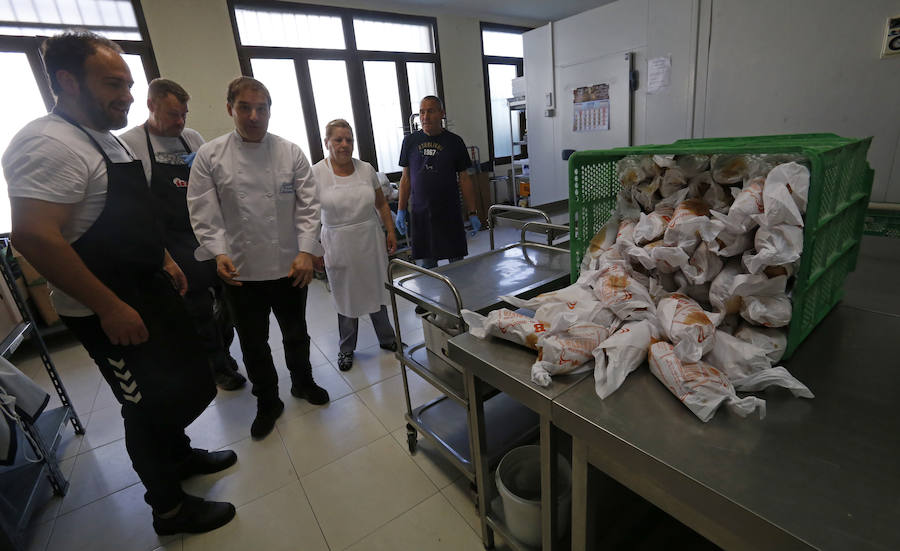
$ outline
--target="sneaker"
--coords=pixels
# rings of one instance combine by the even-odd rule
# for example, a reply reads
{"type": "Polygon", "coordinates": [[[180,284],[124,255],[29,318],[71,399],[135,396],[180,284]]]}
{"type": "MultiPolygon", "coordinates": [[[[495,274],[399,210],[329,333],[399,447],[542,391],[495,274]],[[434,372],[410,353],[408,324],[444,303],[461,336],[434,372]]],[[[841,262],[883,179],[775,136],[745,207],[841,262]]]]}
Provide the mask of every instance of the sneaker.
{"type": "Polygon", "coordinates": [[[295,398],[305,399],[310,403],[314,405],[321,405],[329,402],[330,398],[327,390],[317,385],[314,381],[310,380],[309,382],[301,384],[297,383],[293,384],[290,392],[295,398]]]}
{"type": "Polygon", "coordinates": [[[338,352],[338,366],[341,371],[347,371],[351,369],[353,364],[353,359],[354,355],[353,352],[338,352]]]}
{"type": "Polygon", "coordinates": [[[183,480],[196,475],[206,474],[210,474],[224,470],[235,464],[237,460],[237,456],[235,452],[231,450],[225,450],[212,452],[200,449],[192,449],[188,457],[180,462],[177,466],[179,477],[183,480]]]}
{"type": "Polygon", "coordinates": [[[214,380],[216,385],[223,390],[228,391],[238,390],[246,385],[246,378],[239,372],[227,369],[224,371],[214,373],[214,380]]]}
{"type": "Polygon", "coordinates": [[[185,495],[178,513],[170,518],[161,518],[153,514],[153,527],[157,534],[162,536],[180,533],[201,533],[210,531],[225,525],[235,517],[235,508],[231,503],[223,502],[207,501],[195,496],[185,495]]]}
{"type": "Polygon", "coordinates": [[[398,348],[396,340],[392,342],[387,344],[380,344],[379,346],[381,349],[393,352],[396,352],[398,348]]]}
{"type": "Polygon", "coordinates": [[[255,439],[261,439],[270,433],[275,426],[275,422],[282,413],[284,409],[284,404],[280,399],[276,397],[273,402],[267,403],[260,402],[258,405],[257,414],[251,425],[250,434],[255,439]]]}

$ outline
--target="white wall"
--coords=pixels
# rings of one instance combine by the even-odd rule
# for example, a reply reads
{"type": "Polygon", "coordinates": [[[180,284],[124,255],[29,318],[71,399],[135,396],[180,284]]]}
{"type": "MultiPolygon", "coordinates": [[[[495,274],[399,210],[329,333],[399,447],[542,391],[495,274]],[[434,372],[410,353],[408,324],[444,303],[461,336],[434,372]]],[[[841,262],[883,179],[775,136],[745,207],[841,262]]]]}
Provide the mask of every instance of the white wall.
{"type": "MultiPolygon", "coordinates": [[[[563,126],[569,122],[562,120],[560,108],[552,123],[542,116],[544,91],[553,79],[551,73],[606,56],[628,53],[634,54],[633,67],[638,73],[638,87],[632,97],[631,144],[664,143],[690,136],[691,130],[699,0],[620,0],[553,23],[552,27],[553,69],[550,64],[550,56],[535,52],[548,42],[550,25],[526,33],[525,68],[527,91],[532,204],[537,205],[568,198],[568,169],[561,157],[563,126]],[[672,56],[671,85],[654,95],[646,95],[647,57],[672,56]]],[[[552,86],[558,106],[573,99],[563,96],[562,84],[558,76],[552,86]]],[[[614,146],[629,145],[627,137],[614,146]]],[[[605,135],[597,132],[598,144],[605,135]]]]}
{"type": "MultiPolygon", "coordinates": [[[[180,82],[191,95],[189,125],[210,139],[230,130],[232,126],[225,112],[224,100],[227,83],[241,73],[226,0],[192,0],[189,4],[179,0],[141,0],[161,75],[180,82]]],[[[430,16],[436,17],[446,109],[451,130],[460,135],[468,145],[478,145],[484,161],[488,156],[487,122],[481,61],[479,18],[457,16],[441,8],[417,8],[389,2],[327,0],[307,3],[430,16]]],[[[494,19],[490,22],[518,25],[528,24],[524,19],[494,19]]]]}
{"type": "Polygon", "coordinates": [[[841,0],[759,0],[752,2],[740,0],[714,0],[711,5],[709,57],[706,100],[703,113],[696,113],[697,136],[717,136],[786,133],[831,132],[850,137],[874,136],[868,160],[875,171],[872,201],[900,202],[900,61],[900,57],[879,59],[885,19],[900,13],[900,4],[895,0],[868,0],[860,3],[841,0]]]}
{"type": "MultiPolygon", "coordinates": [[[[897,0],[868,0],[863,3],[840,0],[641,0],[620,0],[553,23],[552,46],[556,69],[614,53],[634,51],[640,86],[634,95],[633,143],[667,143],[682,138],[818,132],[831,132],[850,137],[874,136],[868,159],[877,174],[871,200],[900,203],[900,57],[879,59],[885,19],[900,12],[897,0]],[[646,95],[647,58],[672,55],[671,85],[657,94],[646,95]]],[[[547,43],[548,26],[526,34],[526,73],[529,95],[532,91],[531,77],[536,77],[536,97],[528,97],[533,204],[539,204],[567,197],[567,174],[560,156],[559,128],[554,133],[545,120],[535,122],[533,113],[541,106],[551,69],[548,55],[538,54],[529,60],[529,53],[547,43]],[[545,137],[531,135],[539,129],[545,137]],[[548,161],[557,166],[547,170],[548,161]]]]}

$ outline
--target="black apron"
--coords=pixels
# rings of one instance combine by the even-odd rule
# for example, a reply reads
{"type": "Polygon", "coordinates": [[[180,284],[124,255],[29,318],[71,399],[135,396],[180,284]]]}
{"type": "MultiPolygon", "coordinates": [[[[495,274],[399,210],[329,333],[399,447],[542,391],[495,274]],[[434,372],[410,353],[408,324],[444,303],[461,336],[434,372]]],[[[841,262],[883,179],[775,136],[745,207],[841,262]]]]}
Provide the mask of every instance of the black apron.
{"type": "MultiPolygon", "coordinates": [[[[183,271],[188,281],[189,291],[198,291],[218,284],[215,260],[210,260],[203,262],[196,260],[194,254],[199,245],[192,228],[186,199],[186,195],[190,170],[190,166],[157,162],[149,132],[145,122],[144,127],[151,167],[151,180],[150,189],[157,203],[157,209],[161,216],[165,225],[164,242],[166,247],[173,259],[183,271]]],[[[187,153],[192,152],[183,137],[179,137],[187,153]]]]}
{"type": "Polygon", "coordinates": [[[106,164],[108,183],[104,208],[95,223],[71,245],[90,271],[122,300],[139,313],[149,333],[149,340],[137,346],[115,346],[107,341],[84,343],[123,407],[123,414],[153,415],[160,421],[184,426],[198,416],[215,396],[215,385],[184,304],[167,273],[162,270],[164,255],[163,233],[141,162],[113,163],[98,142],[78,124],[61,113],[57,113],[85,133],[103,157],[106,164]]]}

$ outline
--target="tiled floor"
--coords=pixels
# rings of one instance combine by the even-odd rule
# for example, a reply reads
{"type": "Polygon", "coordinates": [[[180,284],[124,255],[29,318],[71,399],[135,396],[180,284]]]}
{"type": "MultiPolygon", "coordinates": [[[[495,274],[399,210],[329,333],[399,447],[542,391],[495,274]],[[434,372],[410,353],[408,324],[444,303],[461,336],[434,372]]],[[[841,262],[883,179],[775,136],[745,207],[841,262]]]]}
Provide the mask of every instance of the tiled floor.
{"type": "MultiPolygon", "coordinates": [[[[169,551],[222,550],[450,550],[481,549],[477,515],[468,491],[468,481],[420,437],[418,453],[411,456],[406,447],[403,388],[399,365],[392,354],[379,350],[370,321],[364,318],[353,370],[341,373],[336,366],[337,331],[335,310],[324,284],[315,280],[310,288],[307,316],[313,345],[311,355],[316,381],[330,391],[332,402],[320,407],[291,397],[277,324],[272,318],[270,342],[280,375],[280,389],[286,408],[274,431],[260,442],[249,438],[249,427],[256,410],[249,386],[234,392],[220,391],[213,404],[187,429],[195,447],[212,449],[229,448],[238,452],[238,464],[220,473],[191,479],[183,484],[188,493],[236,504],[237,518],[221,529],[205,534],[159,538],[152,530],[150,510],[143,500],[144,490],[132,468],[124,446],[124,433],[118,405],[87,354],[75,341],[65,336],[51,341],[52,356],[87,432],[77,437],[68,429],[58,451],[62,469],[71,481],[66,497],[53,497],[48,488],[44,503],[32,519],[30,550],[139,551],[161,549],[169,551]]],[[[421,341],[421,325],[410,302],[400,304],[401,328],[406,342],[421,341]]],[[[38,359],[23,352],[13,358],[19,367],[47,389],[53,388],[38,359]]],[[[411,396],[414,406],[438,396],[435,389],[410,372],[411,396]]],[[[471,253],[488,250],[486,231],[469,240],[471,253]]],[[[498,233],[498,244],[519,238],[516,231],[507,227],[498,233]]],[[[232,352],[240,360],[240,350],[236,342],[232,352]]]]}

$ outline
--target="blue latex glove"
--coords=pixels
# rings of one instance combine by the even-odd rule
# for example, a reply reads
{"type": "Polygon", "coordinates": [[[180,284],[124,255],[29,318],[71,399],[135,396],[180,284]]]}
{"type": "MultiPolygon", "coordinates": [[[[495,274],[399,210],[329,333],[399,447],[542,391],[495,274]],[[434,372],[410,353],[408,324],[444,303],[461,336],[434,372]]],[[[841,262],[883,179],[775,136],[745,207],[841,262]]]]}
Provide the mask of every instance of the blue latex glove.
{"type": "Polygon", "coordinates": [[[195,157],[196,157],[196,152],[191,152],[193,153],[185,154],[181,155],[182,160],[186,163],[188,167],[191,167],[195,157]]]}
{"type": "Polygon", "coordinates": [[[473,214],[469,216],[469,220],[472,230],[472,235],[474,235],[480,230],[482,226],[480,220],[477,215],[473,214]]]}
{"type": "Polygon", "coordinates": [[[395,222],[395,225],[400,235],[406,235],[408,227],[407,224],[407,220],[408,214],[406,210],[398,210],[395,222]]]}

